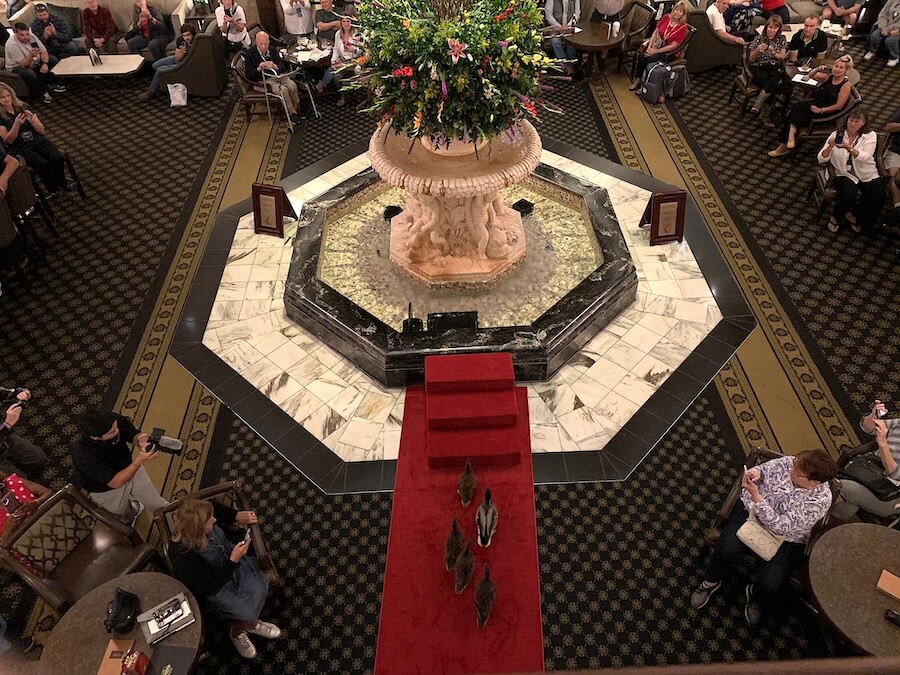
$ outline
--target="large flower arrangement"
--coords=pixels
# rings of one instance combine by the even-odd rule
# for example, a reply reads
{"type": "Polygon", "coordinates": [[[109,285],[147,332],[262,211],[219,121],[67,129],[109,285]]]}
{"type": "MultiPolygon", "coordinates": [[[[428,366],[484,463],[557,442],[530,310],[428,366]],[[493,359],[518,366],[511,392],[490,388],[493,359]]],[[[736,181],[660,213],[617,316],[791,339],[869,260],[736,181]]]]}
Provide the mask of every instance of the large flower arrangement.
{"type": "Polygon", "coordinates": [[[370,99],[367,111],[377,113],[382,123],[390,123],[396,131],[412,137],[427,138],[440,145],[459,139],[486,140],[502,133],[514,137],[516,120],[539,117],[539,108],[559,111],[542,99],[542,93],[553,88],[541,82],[562,69],[558,61],[547,56],[541,48],[543,11],[531,0],[362,0],[357,15],[365,50],[357,83],[368,90],[370,99]]]}

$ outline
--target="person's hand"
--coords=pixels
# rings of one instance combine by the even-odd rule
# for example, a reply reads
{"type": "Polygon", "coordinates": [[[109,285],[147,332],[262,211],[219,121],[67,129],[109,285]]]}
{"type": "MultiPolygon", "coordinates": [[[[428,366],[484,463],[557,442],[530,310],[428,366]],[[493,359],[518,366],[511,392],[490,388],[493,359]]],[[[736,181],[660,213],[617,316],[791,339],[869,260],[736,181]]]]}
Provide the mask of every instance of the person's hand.
{"type": "Polygon", "coordinates": [[[50,37],[53,33],[53,28],[52,24],[44,28],[43,35],[45,39],[50,37]]]}
{"type": "Polygon", "coordinates": [[[150,452],[148,452],[142,449],[138,454],[134,461],[140,465],[157,457],[160,453],[157,449],[150,452]]]}
{"type": "Polygon", "coordinates": [[[876,440],[880,443],[884,441],[886,443],[887,435],[887,426],[883,420],[877,419],[874,422],[876,440]]]}
{"type": "Polygon", "coordinates": [[[243,527],[247,527],[252,524],[258,524],[258,519],[254,511],[239,511],[236,516],[236,520],[237,524],[243,527]]]}
{"type": "Polygon", "coordinates": [[[648,46],[646,50],[646,55],[651,56],[656,53],[656,49],[651,46],[648,46]]]}
{"type": "Polygon", "coordinates": [[[824,110],[820,107],[816,106],[810,106],[810,111],[815,114],[819,114],[824,110]]]}
{"type": "Polygon", "coordinates": [[[40,69],[39,69],[41,73],[47,73],[49,69],[49,67],[47,63],[42,63],[40,69]]]}
{"type": "MultiPolygon", "coordinates": [[[[19,420],[21,416],[22,410],[21,406],[17,403],[15,403],[7,409],[5,421],[5,425],[11,429],[19,420]]],[[[4,194],[6,185],[4,187],[4,194]]]]}
{"type": "Polygon", "coordinates": [[[757,49],[759,52],[763,52],[767,51],[768,47],[767,43],[762,43],[758,45],[757,49]]]}
{"type": "Polygon", "coordinates": [[[762,498],[758,488],[749,476],[749,470],[748,473],[743,475],[742,480],[742,487],[750,494],[751,498],[754,502],[759,502],[762,498]]]}
{"type": "Polygon", "coordinates": [[[147,433],[142,433],[135,439],[134,443],[137,448],[145,453],[149,442],[149,437],[147,433]]]}
{"type": "Polygon", "coordinates": [[[761,476],[761,472],[758,468],[754,467],[747,470],[747,476],[751,481],[755,483],[756,481],[760,480],[761,476]]]}
{"type": "Polygon", "coordinates": [[[880,32],[881,32],[881,35],[887,37],[890,33],[889,29],[887,28],[882,28],[880,32]]]}
{"type": "Polygon", "coordinates": [[[8,188],[8,178],[0,176],[0,196],[5,196],[7,192],[8,188]]]}
{"type": "Polygon", "coordinates": [[[246,555],[249,549],[250,541],[246,539],[244,539],[233,547],[230,556],[230,561],[237,563],[246,555]]]}
{"type": "Polygon", "coordinates": [[[99,38],[95,38],[94,40],[96,48],[97,47],[102,47],[105,43],[105,38],[101,37],[99,38]]]}

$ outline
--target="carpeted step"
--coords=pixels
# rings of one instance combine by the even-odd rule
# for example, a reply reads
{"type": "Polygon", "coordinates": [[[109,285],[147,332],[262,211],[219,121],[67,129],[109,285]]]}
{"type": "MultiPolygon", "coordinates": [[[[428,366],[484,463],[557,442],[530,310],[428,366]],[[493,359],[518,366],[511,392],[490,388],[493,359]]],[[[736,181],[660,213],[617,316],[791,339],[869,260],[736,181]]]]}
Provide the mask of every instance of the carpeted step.
{"type": "Polygon", "coordinates": [[[473,429],[477,428],[513,425],[517,423],[517,409],[515,387],[504,390],[436,393],[426,392],[426,417],[429,430],[446,429],[473,429]]]}
{"type": "Polygon", "coordinates": [[[510,389],[515,383],[512,357],[511,353],[502,353],[488,353],[440,356],[430,356],[425,358],[425,373],[426,391],[429,395],[435,392],[484,391],[510,389]]]}
{"type": "Polygon", "coordinates": [[[437,469],[462,469],[467,459],[471,459],[474,467],[489,467],[511,466],[522,460],[518,444],[517,425],[463,429],[428,429],[426,442],[429,467],[437,469]]]}

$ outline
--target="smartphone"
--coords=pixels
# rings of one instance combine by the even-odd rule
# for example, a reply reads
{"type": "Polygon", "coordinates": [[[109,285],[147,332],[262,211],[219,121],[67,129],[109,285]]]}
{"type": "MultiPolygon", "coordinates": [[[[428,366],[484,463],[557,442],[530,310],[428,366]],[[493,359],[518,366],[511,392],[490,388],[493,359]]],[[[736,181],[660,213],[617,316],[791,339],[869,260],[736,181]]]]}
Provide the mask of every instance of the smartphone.
{"type": "Polygon", "coordinates": [[[245,543],[249,543],[251,539],[251,529],[247,528],[244,540],[245,543]]]}
{"type": "Polygon", "coordinates": [[[746,464],[744,464],[743,467],[743,474],[746,475],[747,475],[748,471],[746,464]]]}

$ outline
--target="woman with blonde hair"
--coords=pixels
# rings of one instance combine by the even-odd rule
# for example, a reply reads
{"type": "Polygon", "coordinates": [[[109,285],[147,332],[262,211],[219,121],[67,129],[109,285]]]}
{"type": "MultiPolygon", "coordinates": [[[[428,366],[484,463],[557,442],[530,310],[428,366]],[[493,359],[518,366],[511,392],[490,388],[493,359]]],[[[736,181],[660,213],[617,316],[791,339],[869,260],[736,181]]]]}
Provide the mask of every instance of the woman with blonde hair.
{"type": "Polygon", "coordinates": [[[268,580],[252,558],[245,557],[250,547],[250,525],[258,521],[253,511],[236,511],[214,502],[190,499],[184,502],[174,514],[175,525],[169,552],[175,576],[196,594],[206,600],[215,612],[231,620],[230,637],[237,651],[245,658],[254,658],[257,652],[247,633],[271,639],[279,637],[282,630],[273,624],[257,620],[268,593],[268,580]],[[217,521],[237,524],[248,528],[246,537],[236,545],[229,541],[217,521]]]}
{"type": "Polygon", "coordinates": [[[61,152],[45,135],[46,130],[38,115],[19,99],[12,88],[4,83],[0,83],[0,138],[6,145],[10,154],[23,156],[26,162],[40,177],[49,192],[55,193],[64,189],[66,185],[64,158],[61,152]]]}
{"type": "Polygon", "coordinates": [[[688,34],[687,16],[689,9],[686,0],[680,0],[674,6],[670,13],[662,17],[658,23],[651,37],[642,44],[634,63],[633,78],[630,90],[634,91],[639,88],[645,71],[649,64],[662,61],[666,61],[679,51],[688,34]]]}

